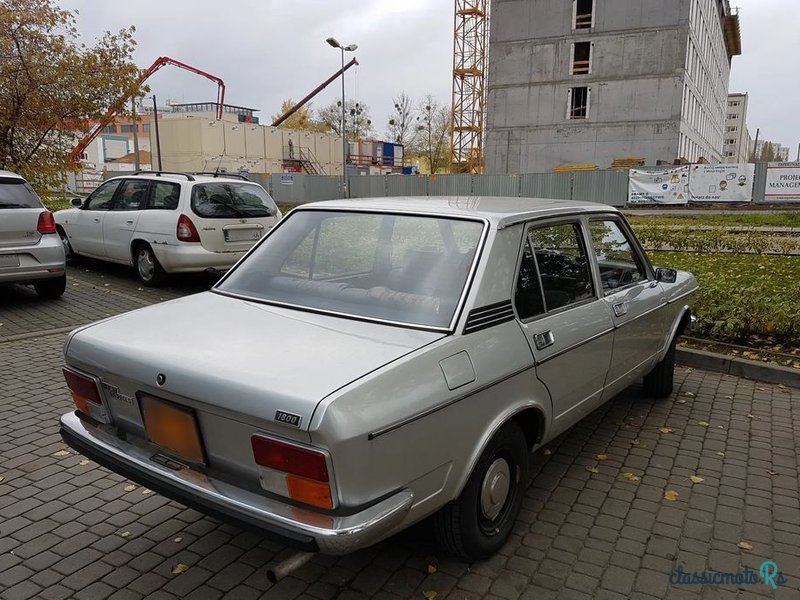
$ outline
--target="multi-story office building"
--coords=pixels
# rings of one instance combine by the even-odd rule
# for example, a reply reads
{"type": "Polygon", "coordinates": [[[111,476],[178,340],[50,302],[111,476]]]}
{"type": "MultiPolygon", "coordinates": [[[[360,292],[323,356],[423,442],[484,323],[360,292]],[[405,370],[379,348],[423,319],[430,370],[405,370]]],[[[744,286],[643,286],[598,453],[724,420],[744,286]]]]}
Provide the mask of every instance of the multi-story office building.
{"type": "Polygon", "coordinates": [[[723,145],[723,163],[741,163],[748,162],[751,152],[751,141],[746,124],[748,97],[747,93],[732,93],[728,95],[723,145]]]}
{"type": "Polygon", "coordinates": [[[491,18],[485,162],[487,173],[543,172],[562,164],[594,163],[605,169],[618,157],[640,157],[648,164],[679,160],[720,162],[722,155],[731,56],[741,53],[738,15],[731,13],[728,0],[571,0],[493,0],[491,18]]]}

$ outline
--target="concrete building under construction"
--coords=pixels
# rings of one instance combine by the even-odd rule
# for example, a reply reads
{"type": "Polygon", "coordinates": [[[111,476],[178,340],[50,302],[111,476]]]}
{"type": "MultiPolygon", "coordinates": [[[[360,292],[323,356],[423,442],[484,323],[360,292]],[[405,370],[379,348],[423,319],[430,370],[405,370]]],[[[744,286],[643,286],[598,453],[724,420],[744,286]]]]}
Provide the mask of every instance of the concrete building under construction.
{"type": "Polygon", "coordinates": [[[728,0],[616,0],[609,2],[587,0],[493,0],[490,30],[485,164],[487,173],[546,172],[559,165],[593,163],[604,169],[619,157],[638,157],[648,164],[678,160],[720,162],[722,154],[731,57],[741,53],[738,15],[732,13],[728,0]]]}

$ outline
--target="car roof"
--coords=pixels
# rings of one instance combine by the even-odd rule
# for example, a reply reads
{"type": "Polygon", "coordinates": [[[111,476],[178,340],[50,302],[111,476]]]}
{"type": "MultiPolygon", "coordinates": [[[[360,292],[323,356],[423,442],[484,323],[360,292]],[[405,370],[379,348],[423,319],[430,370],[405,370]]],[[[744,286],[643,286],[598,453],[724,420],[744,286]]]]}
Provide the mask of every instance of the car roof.
{"type": "Polygon", "coordinates": [[[619,212],[616,208],[599,203],[541,198],[481,196],[444,196],[442,197],[405,197],[371,198],[324,201],[303,205],[301,209],[373,210],[387,212],[446,215],[486,219],[495,227],[499,229],[535,218],[581,213],[619,212]]]}
{"type": "Polygon", "coordinates": [[[217,181],[245,183],[258,183],[235,176],[226,176],[225,174],[213,175],[189,173],[169,172],[132,172],[128,174],[120,174],[108,180],[132,177],[158,181],[167,180],[173,182],[196,183],[204,183],[217,181]]]}
{"type": "Polygon", "coordinates": [[[4,170],[0,170],[0,177],[7,178],[14,178],[19,179],[24,181],[23,177],[17,174],[10,171],[4,170]]]}

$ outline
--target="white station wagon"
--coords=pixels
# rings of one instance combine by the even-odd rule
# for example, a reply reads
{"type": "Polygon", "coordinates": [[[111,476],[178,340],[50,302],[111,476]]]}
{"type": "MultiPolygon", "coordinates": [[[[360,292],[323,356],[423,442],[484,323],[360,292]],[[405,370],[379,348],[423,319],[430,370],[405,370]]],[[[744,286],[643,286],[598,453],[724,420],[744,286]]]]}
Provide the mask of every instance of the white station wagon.
{"type": "Polygon", "coordinates": [[[432,514],[437,538],[450,553],[472,560],[496,553],[507,538],[518,515],[529,477],[529,454],[635,382],[644,380],[644,393],[659,397],[671,394],[677,338],[690,321],[690,300],[697,286],[691,273],[653,268],[620,212],[605,205],[555,200],[492,198],[399,198],[315,203],[293,210],[210,291],[134,311],[74,331],[66,343],[64,373],[77,409],[61,417],[61,434],[69,446],[113,470],[181,502],[267,532],[304,548],[337,554],[368,546],[432,514]]]}
{"type": "Polygon", "coordinates": [[[210,175],[145,171],[109,179],[84,200],[74,199],[72,209],[58,211],[55,215],[56,225],[68,258],[78,255],[134,266],[141,282],[148,286],[157,286],[163,281],[165,274],[227,270],[278,221],[280,212],[267,192],[258,184],[226,174],[210,175]]]}

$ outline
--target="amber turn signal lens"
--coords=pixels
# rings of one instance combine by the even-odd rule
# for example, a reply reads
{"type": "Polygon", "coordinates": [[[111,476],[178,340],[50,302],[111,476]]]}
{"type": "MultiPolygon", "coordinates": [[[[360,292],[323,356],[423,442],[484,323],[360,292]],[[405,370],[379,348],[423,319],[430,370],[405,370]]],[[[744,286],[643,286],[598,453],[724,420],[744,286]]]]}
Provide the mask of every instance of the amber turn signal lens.
{"type": "Polygon", "coordinates": [[[286,483],[290,498],[299,502],[325,509],[332,509],[333,505],[330,488],[328,484],[315,481],[287,473],[286,478],[286,483]]]}

